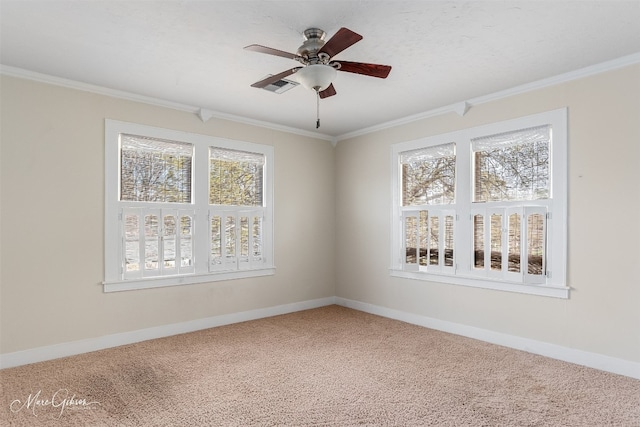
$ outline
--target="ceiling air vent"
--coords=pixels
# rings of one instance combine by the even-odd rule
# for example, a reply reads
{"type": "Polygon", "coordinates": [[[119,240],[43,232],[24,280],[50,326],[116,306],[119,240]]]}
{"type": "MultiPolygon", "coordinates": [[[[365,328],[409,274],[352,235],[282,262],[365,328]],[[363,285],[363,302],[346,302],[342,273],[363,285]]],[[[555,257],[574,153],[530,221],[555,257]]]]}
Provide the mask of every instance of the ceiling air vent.
{"type": "Polygon", "coordinates": [[[264,87],[263,89],[272,92],[280,94],[289,90],[300,84],[297,82],[286,79],[282,79],[275,82],[264,87]]]}

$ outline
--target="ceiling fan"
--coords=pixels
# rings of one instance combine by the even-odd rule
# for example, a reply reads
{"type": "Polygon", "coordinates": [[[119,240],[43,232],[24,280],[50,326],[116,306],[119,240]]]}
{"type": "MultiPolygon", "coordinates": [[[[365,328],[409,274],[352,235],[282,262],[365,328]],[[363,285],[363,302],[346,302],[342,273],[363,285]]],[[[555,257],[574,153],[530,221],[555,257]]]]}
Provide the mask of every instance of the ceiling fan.
{"type": "MultiPolygon", "coordinates": [[[[304,41],[295,54],[256,44],[245,46],[246,50],[288,58],[299,62],[303,66],[298,66],[268,77],[251,85],[256,88],[263,88],[295,73],[297,78],[303,86],[316,92],[319,107],[319,99],[337,95],[332,82],[338,71],[348,72],[386,79],[391,70],[392,66],[339,60],[333,60],[334,56],[361,40],[362,36],[344,27],[338,30],[335,35],[325,42],[326,33],[322,30],[317,28],[309,28],[303,32],[304,41]]],[[[320,125],[319,116],[317,117],[316,128],[320,125]]]]}

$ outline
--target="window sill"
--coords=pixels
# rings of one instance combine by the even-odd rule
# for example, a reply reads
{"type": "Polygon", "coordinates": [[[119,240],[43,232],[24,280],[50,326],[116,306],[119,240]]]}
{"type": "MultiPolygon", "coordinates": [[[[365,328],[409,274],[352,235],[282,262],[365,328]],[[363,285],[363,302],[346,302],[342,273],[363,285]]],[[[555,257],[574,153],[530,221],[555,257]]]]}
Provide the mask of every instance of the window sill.
{"type": "Polygon", "coordinates": [[[395,269],[390,269],[390,276],[395,277],[451,284],[465,286],[519,293],[559,298],[568,299],[570,288],[565,286],[537,285],[506,282],[476,278],[441,275],[431,273],[419,272],[411,272],[395,269]]]}
{"type": "Polygon", "coordinates": [[[107,281],[103,282],[104,292],[113,292],[154,288],[212,282],[275,275],[275,267],[269,267],[259,269],[235,271],[225,271],[202,274],[194,274],[170,276],[158,277],[150,277],[139,279],[112,281],[107,281]]]}

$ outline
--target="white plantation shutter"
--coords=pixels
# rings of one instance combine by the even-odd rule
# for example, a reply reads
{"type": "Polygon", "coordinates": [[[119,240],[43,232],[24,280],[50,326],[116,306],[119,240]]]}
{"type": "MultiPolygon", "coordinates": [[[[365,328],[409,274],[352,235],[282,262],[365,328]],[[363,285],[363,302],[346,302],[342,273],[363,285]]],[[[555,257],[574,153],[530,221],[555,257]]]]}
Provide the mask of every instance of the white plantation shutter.
{"type": "Polygon", "coordinates": [[[195,269],[194,251],[195,217],[194,213],[189,211],[179,211],[178,214],[179,221],[178,226],[178,242],[177,244],[179,264],[179,273],[184,274],[193,273],[195,269]]]}
{"type": "Polygon", "coordinates": [[[193,273],[194,269],[193,248],[194,220],[195,212],[190,210],[132,208],[124,208],[121,215],[122,243],[122,270],[124,279],[133,279],[147,277],[193,273]]]}
{"type": "Polygon", "coordinates": [[[540,284],[545,282],[546,276],[547,238],[546,226],[547,216],[545,207],[531,206],[524,207],[473,209],[471,217],[473,230],[474,252],[474,261],[471,269],[474,275],[508,281],[540,284]]]}
{"type": "Polygon", "coordinates": [[[121,216],[121,223],[122,247],[123,261],[122,274],[125,279],[139,278],[142,277],[144,255],[143,251],[144,245],[144,232],[142,220],[142,209],[123,209],[121,216]]]}
{"type": "Polygon", "coordinates": [[[524,208],[524,223],[523,260],[526,260],[526,266],[523,265],[524,283],[539,284],[545,283],[547,272],[547,261],[548,256],[547,251],[548,246],[547,237],[547,210],[543,207],[528,206],[524,208]]]}
{"type": "Polygon", "coordinates": [[[250,211],[224,211],[212,210],[209,217],[210,231],[210,246],[209,267],[211,271],[245,270],[255,268],[264,264],[265,260],[263,254],[263,220],[262,211],[258,210],[250,211]]]}
{"type": "Polygon", "coordinates": [[[420,247],[419,242],[420,238],[419,229],[419,211],[405,211],[402,218],[403,230],[403,238],[402,253],[401,251],[403,269],[407,271],[419,271],[419,259],[420,247]]]}
{"type": "Polygon", "coordinates": [[[408,271],[427,271],[436,273],[447,272],[451,273],[455,270],[454,248],[455,224],[454,226],[455,211],[448,209],[436,209],[425,210],[407,210],[403,212],[403,225],[404,237],[402,254],[404,269],[408,271]]]}

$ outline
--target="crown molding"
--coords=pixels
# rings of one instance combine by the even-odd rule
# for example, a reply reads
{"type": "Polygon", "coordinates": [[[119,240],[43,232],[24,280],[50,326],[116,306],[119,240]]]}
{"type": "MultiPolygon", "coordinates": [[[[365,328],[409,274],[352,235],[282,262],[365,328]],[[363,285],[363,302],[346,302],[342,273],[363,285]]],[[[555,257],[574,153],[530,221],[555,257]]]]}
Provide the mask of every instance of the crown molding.
{"type": "Polygon", "coordinates": [[[219,119],[280,131],[330,142],[334,147],[341,141],[383,130],[454,112],[462,117],[471,107],[571,81],[640,63],[640,52],[636,53],[605,62],[493,93],[457,102],[447,106],[441,107],[340,135],[334,136],[309,131],[221,112],[132,93],[103,87],[0,64],[0,74],[69,88],[147,104],[191,113],[199,116],[203,122],[213,117],[219,119]]]}
{"type": "Polygon", "coordinates": [[[462,116],[472,107],[478,105],[494,101],[575,80],[640,63],[640,52],[615,59],[558,75],[493,93],[462,101],[449,105],[380,124],[344,134],[334,138],[337,142],[383,130],[407,124],[428,118],[454,112],[462,116]]]}
{"type": "Polygon", "coordinates": [[[97,94],[176,110],[195,114],[204,122],[210,118],[214,118],[270,129],[326,141],[335,146],[336,138],[328,135],[272,123],[207,109],[197,106],[188,105],[147,96],[85,83],[10,66],[0,64],[0,74],[12,77],[20,78],[97,94]]]}

